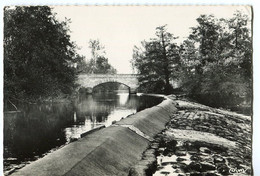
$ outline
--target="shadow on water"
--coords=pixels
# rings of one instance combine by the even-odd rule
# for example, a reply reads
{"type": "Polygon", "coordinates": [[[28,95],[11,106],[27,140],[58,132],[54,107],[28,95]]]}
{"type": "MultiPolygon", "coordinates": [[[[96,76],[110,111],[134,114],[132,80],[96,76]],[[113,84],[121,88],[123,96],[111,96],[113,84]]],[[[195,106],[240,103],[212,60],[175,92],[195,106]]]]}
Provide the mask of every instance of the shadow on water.
{"type": "Polygon", "coordinates": [[[4,170],[6,175],[11,170],[18,169],[24,166],[28,161],[32,161],[43,156],[48,153],[79,138],[81,134],[101,125],[109,126],[114,122],[126,117],[129,115],[160,103],[162,98],[147,96],[140,96],[123,93],[111,93],[107,94],[99,93],[97,94],[80,96],[70,103],[54,103],[30,104],[25,104],[21,105],[21,112],[17,113],[4,113],[4,170]]]}

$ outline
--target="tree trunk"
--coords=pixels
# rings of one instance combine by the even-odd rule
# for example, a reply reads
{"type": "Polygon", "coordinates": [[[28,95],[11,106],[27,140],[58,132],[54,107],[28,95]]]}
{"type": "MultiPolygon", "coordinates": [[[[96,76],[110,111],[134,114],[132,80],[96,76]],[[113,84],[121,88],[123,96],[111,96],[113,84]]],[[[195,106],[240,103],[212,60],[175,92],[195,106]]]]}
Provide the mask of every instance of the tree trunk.
{"type": "Polygon", "coordinates": [[[169,69],[168,70],[169,63],[166,53],[166,48],[164,39],[164,35],[162,31],[161,35],[162,41],[163,54],[162,52],[164,60],[164,67],[165,81],[166,85],[165,83],[165,92],[166,94],[170,93],[170,84],[169,80],[170,76],[169,69]]]}

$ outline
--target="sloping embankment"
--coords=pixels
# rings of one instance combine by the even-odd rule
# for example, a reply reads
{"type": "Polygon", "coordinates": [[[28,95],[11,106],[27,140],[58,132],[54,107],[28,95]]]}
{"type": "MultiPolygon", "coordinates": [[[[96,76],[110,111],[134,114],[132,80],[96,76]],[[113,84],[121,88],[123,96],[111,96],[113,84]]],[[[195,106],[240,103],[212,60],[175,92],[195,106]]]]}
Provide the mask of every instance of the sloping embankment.
{"type": "Polygon", "coordinates": [[[71,175],[75,176],[80,175],[88,176],[121,175],[128,175],[130,167],[134,166],[141,158],[143,153],[147,148],[149,144],[149,140],[153,138],[156,134],[160,132],[165,128],[165,124],[169,122],[172,114],[177,111],[175,104],[172,100],[167,99],[160,104],[151,108],[146,109],[136,114],[122,120],[113,125],[90,134],[85,137],[62,148],[26,166],[12,175],[40,176],[59,175],[71,175]]]}

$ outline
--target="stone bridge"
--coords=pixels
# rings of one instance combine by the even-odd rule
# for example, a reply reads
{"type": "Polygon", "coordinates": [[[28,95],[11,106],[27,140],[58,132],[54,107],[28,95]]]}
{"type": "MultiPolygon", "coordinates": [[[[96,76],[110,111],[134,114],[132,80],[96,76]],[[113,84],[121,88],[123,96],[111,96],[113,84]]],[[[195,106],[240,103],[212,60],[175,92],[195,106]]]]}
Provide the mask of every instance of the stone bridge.
{"type": "Polygon", "coordinates": [[[123,84],[129,87],[129,92],[132,93],[136,93],[136,89],[139,87],[139,83],[137,77],[139,76],[136,74],[80,74],[79,76],[78,74],[77,84],[81,85],[80,86],[80,88],[87,88],[87,92],[90,93],[92,93],[93,88],[101,84],[109,82],[114,82],[123,84]]]}

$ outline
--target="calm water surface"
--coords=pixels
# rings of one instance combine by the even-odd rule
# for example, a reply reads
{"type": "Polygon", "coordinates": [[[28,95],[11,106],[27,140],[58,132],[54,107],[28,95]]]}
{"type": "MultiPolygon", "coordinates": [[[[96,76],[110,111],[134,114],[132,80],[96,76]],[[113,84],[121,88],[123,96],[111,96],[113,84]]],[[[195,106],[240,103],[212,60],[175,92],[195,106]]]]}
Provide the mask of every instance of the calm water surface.
{"type": "Polygon", "coordinates": [[[70,103],[50,103],[23,105],[20,113],[5,113],[4,120],[4,167],[5,175],[7,175],[29,163],[67,144],[80,138],[80,134],[88,131],[96,127],[103,125],[107,126],[111,125],[113,121],[117,121],[141,110],[159,104],[162,100],[162,98],[147,96],[130,95],[127,93],[120,93],[116,94],[97,94],[86,96],[79,96],[77,99],[70,103]]]}

